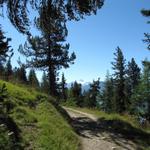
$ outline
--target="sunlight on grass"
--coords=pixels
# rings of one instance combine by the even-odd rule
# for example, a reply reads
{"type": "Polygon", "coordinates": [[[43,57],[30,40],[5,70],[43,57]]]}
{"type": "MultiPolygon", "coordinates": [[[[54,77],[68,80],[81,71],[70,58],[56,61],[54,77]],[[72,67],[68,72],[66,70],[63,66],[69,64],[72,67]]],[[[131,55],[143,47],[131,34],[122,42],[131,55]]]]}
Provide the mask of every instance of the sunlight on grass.
{"type": "Polygon", "coordinates": [[[5,83],[8,90],[9,96],[11,97],[10,99],[14,104],[14,108],[11,113],[10,115],[16,123],[21,131],[20,133],[23,139],[22,144],[25,149],[48,150],[75,150],[79,149],[79,141],[78,137],[71,127],[58,111],[55,108],[50,102],[50,98],[48,101],[48,96],[44,94],[38,92],[33,89],[30,89],[23,86],[20,87],[7,82],[0,81],[1,86],[4,82],[5,83]]]}

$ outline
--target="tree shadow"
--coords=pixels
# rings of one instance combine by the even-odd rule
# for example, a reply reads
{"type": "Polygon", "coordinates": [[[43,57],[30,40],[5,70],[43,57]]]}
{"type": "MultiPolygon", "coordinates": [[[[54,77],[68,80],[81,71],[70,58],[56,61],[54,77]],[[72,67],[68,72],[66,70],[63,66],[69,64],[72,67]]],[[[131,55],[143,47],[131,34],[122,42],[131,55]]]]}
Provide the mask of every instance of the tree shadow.
{"type": "Polygon", "coordinates": [[[86,117],[74,117],[76,118],[72,118],[72,125],[75,130],[77,134],[83,137],[88,138],[98,137],[100,138],[105,137],[106,134],[109,136],[104,139],[105,140],[115,143],[117,145],[125,149],[130,150],[129,146],[135,149],[135,144],[137,150],[142,150],[149,147],[150,145],[150,134],[147,133],[139,129],[124,121],[120,120],[106,120],[105,118],[101,118],[97,120],[99,121],[94,121],[86,117]]]}
{"type": "Polygon", "coordinates": [[[110,138],[117,144],[121,146],[122,146],[122,139],[124,139],[123,143],[127,145],[129,140],[136,144],[137,146],[137,150],[141,150],[149,147],[150,145],[150,134],[147,133],[140,129],[133,126],[129,123],[126,122],[122,120],[117,119],[113,120],[107,120],[104,118],[100,118],[98,121],[99,127],[103,128],[106,131],[113,134],[110,134],[110,138]]]}
{"type": "Polygon", "coordinates": [[[79,135],[87,138],[91,138],[91,136],[87,136],[87,132],[88,133],[91,135],[99,137],[98,136],[100,135],[96,134],[99,132],[100,128],[98,126],[97,122],[93,121],[90,119],[86,117],[74,117],[76,118],[72,118],[72,125],[78,135],[79,133],[79,135]]]}

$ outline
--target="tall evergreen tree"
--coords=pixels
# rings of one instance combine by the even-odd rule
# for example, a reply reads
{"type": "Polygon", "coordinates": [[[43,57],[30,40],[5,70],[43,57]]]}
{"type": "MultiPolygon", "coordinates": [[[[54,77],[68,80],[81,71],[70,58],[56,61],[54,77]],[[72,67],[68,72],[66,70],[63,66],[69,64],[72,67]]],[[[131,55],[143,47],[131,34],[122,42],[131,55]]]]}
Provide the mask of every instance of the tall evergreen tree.
{"type": "Polygon", "coordinates": [[[144,63],[144,67],[140,83],[136,88],[136,89],[133,94],[132,97],[132,107],[131,107],[133,112],[137,115],[140,115],[146,118],[150,121],[150,115],[149,117],[150,111],[150,66],[144,63]]]}
{"type": "Polygon", "coordinates": [[[145,93],[144,99],[145,101],[144,102],[146,103],[144,107],[147,107],[147,110],[145,110],[145,116],[150,122],[150,65],[146,63],[143,63],[144,67],[142,84],[143,83],[145,87],[144,93],[145,93]]]}
{"type": "Polygon", "coordinates": [[[110,112],[109,113],[114,111],[114,80],[113,79],[109,74],[108,72],[106,76],[105,86],[103,92],[103,96],[102,97],[103,101],[104,105],[103,103],[104,107],[104,109],[106,112],[110,112]]]}
{"type": "Polygon", "coordinates": [[[126,101],[125,103],[125,61],[122,51],[119,47],[117,47],[116,51],[117,52],[113,54],[115,55],[114,62],[112,62],[114,72],[115,86],[114,99],[115,97],[115,106],[116,112],[121,113],[125,111],[126,110],[125,105],[126,101]]]}
{"type": "Polygon", "coordinates": [[[3,64],[0,63],[0,78],[3,79],[4,77],[5,69],[3,65],[3,64]]]}
{"type": "Polygon", "coordinates": [[[7,11],[7,15],[10,21],[14,26],[16,29],[22,33],[24,33],[29,34],[29,30],[30,22],[32,22],[31,18],[29,14],[32,14],[33,9],[38,11],[48,2],[54,3],[53,4],[54,8],[59,7],[59,11],[65,15],[66,19],[73,20],[78,20],[82,18],[87,15],[96,14],[98,9],[99,9],[103,6],[104,2],[104,0],[87,0],[83,2],[84,1],[79,0],[73,1],[75,0],[63,0],[65,1],[59,0],[17,0],[0,0],[0,11],[4,6],[5,4],[7,11]]]}
{"type": "MultiPolygon", "coordinates": [[[[150,49],[150,34],[148,33],[144,33],[145,39],[143,41],[149,46],[147,47],[149,51],[150,49]]],[[[150,10],[142,9],[144,10],[141,10],[142,15],[146,17],[150,17],[150,10]]],[[[150,23],[150,21],[147,22],[150,23]]]]}
{"type": "Polygon", "coordinates": [[[13,50],[11,48],[10,50],[9,42],[12,40],[10,38],[6,38],[4,35],[4,34],[0,26],[0,64],[4,63],[4,61],[5,63],[8,56],[10,56],[7,54],[13,50]]]}
{"type": "Polygon", "coordinates": [[[66,81],[65,77],[63,72],[61,82],[60,84],[61,88],[61,99],[65,100],[66,102],[67,98],[67,92],[66,81]]]}
{"type": "Polygon", "coordinates": [[[95,81],[95,80],[92,81],[94,82],[90,84],[89,95],[88,100],[87,98],[88,102],[86,102],[89,107],[96,107],[97,103],[97,99],[100,93],[100,78],[97,78],[99,79],[95,81]]]}
{"type": "MultiPolygon", "coordinates": [[[[145,39],[142,41],[147,44],[147,49],[150,50],[150,33],[144,33],[145,39]]],[[[143,16],[148,17],[150,17],[150,9],[145,10],[147,9],[143,9],[142,11],[141,9],[141,14],[142,12],[143,16]]],[[[146,60],[142,63],[144,63],[150,66],[150,62],[146,60]]],[[[149,25],[150,21],[147,22],[149,25]]]]}
{"type": "Polygon", "coordinates": [[[6,65],[5,72],[5,78],[7,81],[11,79],[12,79],[13,73],[13,71],[11,63],[11,59],[10,57],[6,65]]]}
{"type": "Polygon", "coordinates": [[[27,79],[25,66],[22,64],[20,68],[18,70],[18,75],[19,81],[25,84],[27,84],[27,79]]]}
{"type": "Polygon", "coordinates": [[[13,68],[13,78],[12,76],[13,81],[18,82],[19,82],[19,75],[20,69],[18,67],[14,67],[16,68],[13,68]]]}
{"type": "Polygon", "coordinates": [[[76,80],[71,86],[71,97],[77,106],[82,106],[82,98],[81,100],[82,94],[82,85],[78,83],[77,82],[76,80]]]}
{"type": "Polygon", "coordinates": [[[43,69],[48,71],[49,83],[49,89],[50,95],[55,96],[57,95],[57,82],[56,78],[58,70],[60,70],[62,67],[67,68],[69,67],[69,64],[73,64],[75,58],[75,54],[73,52],[70,57],[68,52],[69,46],[69,44],[63,44],[67,35],[67,31],[65,23],[66,23],[65,17],[57,7],[55,8],[50,0],[48,3],[41,8],[40,11],[40,18],[37,19],[37,25],[39,29],[40,29],[42,33],[42,37],[30,37],[28,38],[28,42],[25,46],[25,50],[21,49],[20,48],[21,53],[27,56],[33,58],[28,61],[28,65],[39,69],[43,69]]]}
{"type": "Polygon", "coordinates": [[[13,53],[12,52],[12,49],[10,48],[9,43],[11,40],[10,38],[6,38],[4,35],[3,31],[2,30],[0,25],[0,69],[3,70],[3,66],[7,59],[8,56],[9,58],[9,54],[13,53]]]}
{"type": "Polygon", "coordinates": [[[130,79],[129,79],[131,84],[131,88],[134,89],[135,87],[136,86],[137,86],[140,79],[140,69],[136,63],[133,57],[131,60],[132,61],[128,63],[128,65],[127,74],[130,79]]]}
{"type": "Polygon", "coordinates": [[[28,76],[28,81],[29,85],[31,85],[33,87],[38,88],[39,86],[39,81],[38,80],[34,69],[31,69],[28,76]]]}
{"type": "Polygon", "coordinates": [[[49,82],[48,77],[45,71],[43,73],[41,84],[41,91],[42,91],[48,94],[49,92],[49,82]]]}
{"type": "Polygon", "coordinates": [[[140,69],[136,63],[133,57],[130,62],[128,62],[127,70],[126,73],[127,71],[126,84],[125,83],[126,91],[126,102],[127,108],[131,103],[131,96],[133,93],[133,92],[138,84],[139,84],[140,78],[140,69]]]}

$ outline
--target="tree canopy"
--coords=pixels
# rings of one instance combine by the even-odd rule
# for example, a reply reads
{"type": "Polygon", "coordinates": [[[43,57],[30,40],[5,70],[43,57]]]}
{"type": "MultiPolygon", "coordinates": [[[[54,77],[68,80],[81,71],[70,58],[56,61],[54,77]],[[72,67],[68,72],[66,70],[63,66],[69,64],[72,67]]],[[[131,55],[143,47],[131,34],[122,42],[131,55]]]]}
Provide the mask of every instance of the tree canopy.
{"type": "Polygon", "coordinates": [[[113,54],[115,55],[114,62],[112,62],[113,67],[112,68],[114,71],[115,89],[115,94],[114,92],[115,102],[116,112],[117,112],[121,113],[125,111],[125,61],[122,51],[119,47],[117,47],[116,51],[117,52],[113,54]]]}
{"type": "Polygon", "coordinates": [[[15,27],[16,29],[22,33],[27,34],[29,33],[29,27],[31,22],[31,18],[29,17],[33,10],[35,10],[39,12],[42,7],[46,4],[48,3],[52,3],[55,9],[59,7],[61,11],[61,13],[65,14],[66,19],[71,20],[79,20],[85,16],[87,15],[96,14],[98,9],[99,9],[103,6],[104,2],[104,0],[85,0],[87,1],[79,0],[1,0],[0,3],[0,9],[2,9],[6,4],[7,14],[8,12],[8,17],[11,22],[15,27]]]}
{"type": "Polygon", "coordinates": [[[3,64],[6,60],[9,55],[10,52],[12,52],[12,49],[10,49],[9,42],[12,40],[10,38],[6,38],[4,35],[4,33],[1,28],[0,26],[0,64],[3,64]]]}

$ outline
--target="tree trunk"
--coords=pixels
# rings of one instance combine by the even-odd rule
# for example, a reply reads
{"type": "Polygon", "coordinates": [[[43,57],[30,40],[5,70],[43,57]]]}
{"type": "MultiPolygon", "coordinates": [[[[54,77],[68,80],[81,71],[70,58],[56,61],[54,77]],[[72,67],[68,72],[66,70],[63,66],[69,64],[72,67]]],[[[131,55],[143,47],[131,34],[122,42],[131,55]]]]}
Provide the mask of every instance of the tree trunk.
{"type": "Polygon", "coordinates": [[[50,65],[49,68],[48,72],[49,70],[48,74],[49,76],[49,94],[52,96],[56,96],[57,92],[56,91],[56,82],[55,69],[54,70],[53,66],[50,65]]]}

